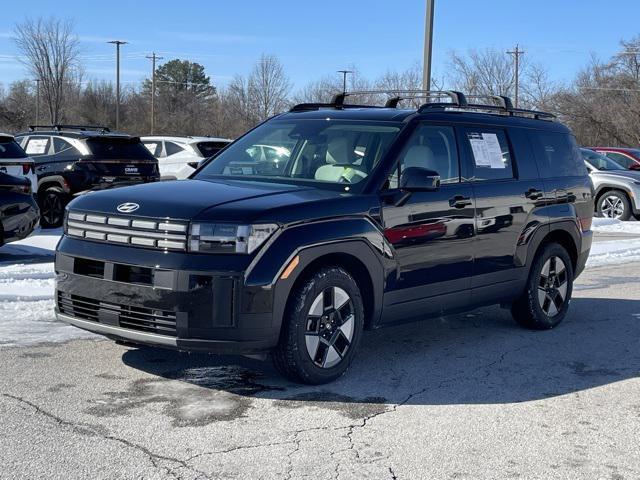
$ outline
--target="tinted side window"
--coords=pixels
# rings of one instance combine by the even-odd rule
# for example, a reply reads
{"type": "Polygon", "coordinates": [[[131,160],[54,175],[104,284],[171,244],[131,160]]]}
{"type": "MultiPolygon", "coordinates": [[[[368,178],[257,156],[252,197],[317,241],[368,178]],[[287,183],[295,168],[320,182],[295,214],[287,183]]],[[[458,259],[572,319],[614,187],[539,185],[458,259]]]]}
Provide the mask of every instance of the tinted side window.
{"type": "Polygon", "coordinates": [[[172,142],[165,142],[165,148],[167,157],[168,156],[178,153],[184,150],[184,149],[177,144],[172,142]]]}
{"type": "Polygon", "coordinates": [[[625,155],[615,152],[607,152],[606,155],[608,157],[620,165],[626,168],[628,168],[635,163],[635,162],[625,155]]]}
{"type": "Polygon", "coordinates": [[[0,159],[4,159],[25,158],[26,155],[22,148],[16,142],[9,138],[0,137],[0,159]]]}
{"type": "Polygon", "coordinates": [[[55,154],[76,155],[81,155],[79,151],[72,145],[66,141],[57,137],[53,137],[53,145],[55,154]]]}
{"type": "Polygon", "coordinates": [[[459,183],[460,178],[458,154],[453,127],[444,126],[421,125],[416,130],[405,146],[399,158],[398,168],[389,179],[389,188],[398,188],[398,178],[404,168],[417,167],[428,169],[436,172],[440,175],[442,184],[459,183]]]}
{"type": "Polygon", "coordinates": [[[514,179],[514,173],[512,157],[506,134],[504,130],[479,127],[463,128],[463,137],[472,162],[472,181],[479,181],[507,179],[514,179]]]}
{"type": "Polygon", "coordinates": [[[535,153],[539,166],[539,170],[542,178],[550,178],[566,176],[582,176],[587,174],[586,168],[576,142],[573,136],[561,133],[537,131],[532,131],[530,136],[535,153]]]}

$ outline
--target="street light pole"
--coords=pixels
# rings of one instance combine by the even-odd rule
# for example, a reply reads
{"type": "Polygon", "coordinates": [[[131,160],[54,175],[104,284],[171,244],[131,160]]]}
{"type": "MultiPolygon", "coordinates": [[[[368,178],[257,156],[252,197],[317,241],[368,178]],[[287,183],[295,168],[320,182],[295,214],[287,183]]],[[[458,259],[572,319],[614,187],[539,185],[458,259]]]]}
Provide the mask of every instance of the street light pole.
{"type": "Polygon", "coordinates": [[[343,93],[346,93],[346,80],[347,74],[352,74],[353,72],[354,71],[346,70],[339,70],[338,73],[341,73],[343,76],[343,93]]]}
{"type": "Polygon", "coordinates": [[[153,135],[155,127],[155,113],[156,79],[156,60],[160,60],[164,57],[157,56],[154,51],[151,56],[145,57],[152,60],[152,76],[151,99],[151,123],[150,134],[153,135]]]}
{"type": "Polygon", "coordinates": [[[118,130],[119,128],[119,120],[120,98],[120,46],[129,43],[125,41],[116,40],[107,42],[108,43],[116,45],[116,110],[115,129],[118,130]]]}
{"type": "Polygon", "coordinates": [[[433,35],[434,9],[435,0],[426,0],[425,36],[424,47],[423,70],[423,89],[427,91],[430,89],[431,81],[431,69],[432,57],[433,35]]]}

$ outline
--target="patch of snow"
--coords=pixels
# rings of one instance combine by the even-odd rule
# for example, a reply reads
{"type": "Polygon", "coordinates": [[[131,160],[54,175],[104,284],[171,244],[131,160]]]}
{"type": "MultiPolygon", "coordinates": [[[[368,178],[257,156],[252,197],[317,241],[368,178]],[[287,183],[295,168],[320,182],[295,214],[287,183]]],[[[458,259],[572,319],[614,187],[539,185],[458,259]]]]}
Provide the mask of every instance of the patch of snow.
{"type": "Polygon", "coordinates": [[[55,248],[62,234],[62,228],[57,229],[46,229],[48,230],[37,229],[28,237],[22,240],[10,243],[0,247],[0,264],[5,264],[16,263],[16,258],[24,259],[24,261],[46,261],[52,259],[54,254],[55,248]]]}
{"type": "Polygon", "coordinates": [[[593,219],[592,229],[596,232],[619,233],[636,234],[640,235],[640,222],[634,221],[622,221],[615,219],[595,217],[593,219]]]}
{"type": "Polygon", "coordinates": [[[640,261],[640,239],[636,240],[620,240],[597,242],[593,242],[587,263],[587,267],[595,267],[605,265],[627,263],[636,261],[640,261]]]}

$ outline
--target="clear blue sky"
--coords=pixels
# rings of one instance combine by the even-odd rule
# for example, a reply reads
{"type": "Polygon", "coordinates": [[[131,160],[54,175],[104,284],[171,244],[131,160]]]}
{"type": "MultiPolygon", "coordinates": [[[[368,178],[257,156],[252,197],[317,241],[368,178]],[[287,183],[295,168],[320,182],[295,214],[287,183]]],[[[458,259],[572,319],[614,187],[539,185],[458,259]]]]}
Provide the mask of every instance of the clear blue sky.
{"type": "MultiPolygon", "coordinates": [[[[179,57],[202,63],[215,83],[224,84],[236,73],[246,74],[262,52],[277,54],[296,87],[352,64],[368,77],[374,77],[388,69],[402,70],[422,59],[425,0],[319,0],[269,0],[163,1],[131,0],[87,1],[3,0],[0,18],[0,84],[27,77],[24,69],[15,58],[17,53],[11,37],[14,25],[31,15],[54,16],[73,19],[81,41],[87,78],[114,79],[114,47],[105,43],[108,39],[122,39],[131,43],[122,49],[122,81],[130,83],[139,82],[149,74],[150,62],[143,57],[155,50],[168,59],[179,57]]],[[[617,51],[620,40],[640,34],[640,0],[436,0],[433,76],[440,77],[445,73],[447,52],[489,47],[506,50],[518,42],[530,60],[544,63],[555,80],[568,80],[589,61],[592,52],[604,60],[617,51]]]]}

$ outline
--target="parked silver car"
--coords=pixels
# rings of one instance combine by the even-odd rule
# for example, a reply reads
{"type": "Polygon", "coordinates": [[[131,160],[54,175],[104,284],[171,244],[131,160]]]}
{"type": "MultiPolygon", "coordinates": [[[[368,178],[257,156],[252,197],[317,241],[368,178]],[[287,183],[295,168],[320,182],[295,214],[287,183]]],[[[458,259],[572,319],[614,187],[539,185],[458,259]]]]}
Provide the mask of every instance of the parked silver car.
{"type": "Polygon", "coordinates": [[[640,172],[627,170],[609,158],[590,149],[582,148],[581,151],[594,186],[596,196],[595,201],[596,212],[600,216],[622,220],[628,220],[633,216],[640,221],[640,172]]]}

